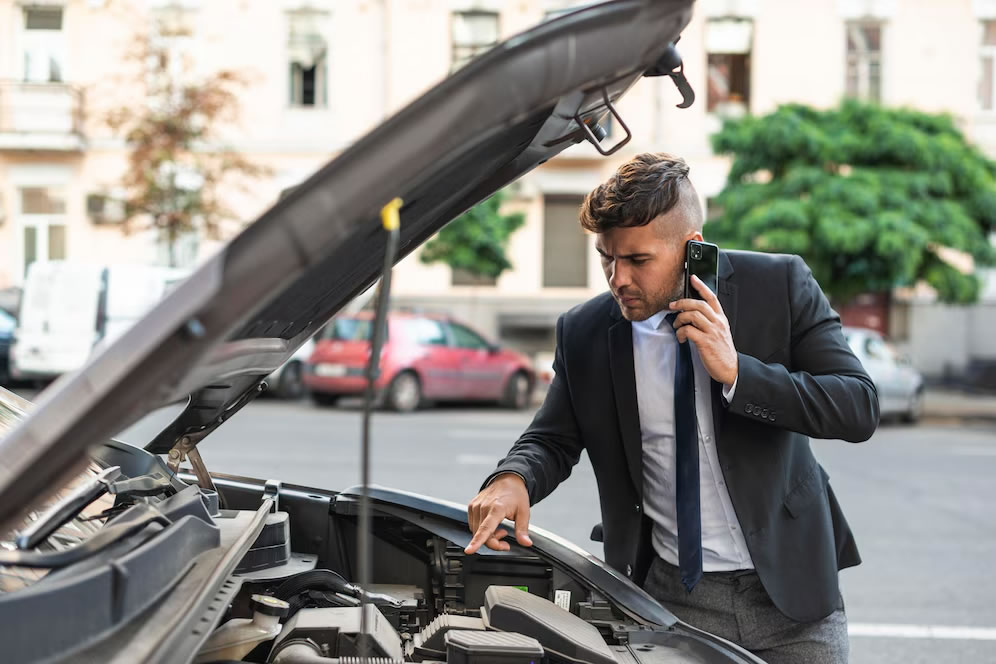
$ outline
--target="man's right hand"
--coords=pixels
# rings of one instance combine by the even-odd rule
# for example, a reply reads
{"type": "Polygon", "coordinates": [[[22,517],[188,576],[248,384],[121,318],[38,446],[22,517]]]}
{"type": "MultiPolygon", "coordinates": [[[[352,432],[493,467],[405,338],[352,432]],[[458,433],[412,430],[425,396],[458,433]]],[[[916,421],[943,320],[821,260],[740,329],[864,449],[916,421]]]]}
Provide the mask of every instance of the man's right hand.
{"type": "Polygon", "coordinates": [[[509,534],[505,528],[498,528],[505,518],[514,521],[516,541],[523,546],[531,546],[532,542],[528,535],[529,515],[530,510],[528,492],[523,479],[514,473],[507,473],[498,476],[472,500],[468,507],[468,519],[470,530],[475,534],[465,550],[467,554],[476,553],[483,544],[492,550],[505,551],[510,549],[509,543],[500,541],[509,534]]]}

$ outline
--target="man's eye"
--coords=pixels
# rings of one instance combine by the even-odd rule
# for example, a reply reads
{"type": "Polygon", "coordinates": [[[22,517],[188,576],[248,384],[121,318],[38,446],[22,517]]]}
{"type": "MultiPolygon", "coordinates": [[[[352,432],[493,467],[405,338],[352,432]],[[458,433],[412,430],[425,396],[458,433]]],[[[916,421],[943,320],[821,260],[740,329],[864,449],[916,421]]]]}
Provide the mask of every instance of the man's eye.
{"type": "Polygon", "coordinates": [[[645,264],[648,260],[649,259],[632,259],[633,260],[631,262],[635,265],[641,265],[645,264]]]}

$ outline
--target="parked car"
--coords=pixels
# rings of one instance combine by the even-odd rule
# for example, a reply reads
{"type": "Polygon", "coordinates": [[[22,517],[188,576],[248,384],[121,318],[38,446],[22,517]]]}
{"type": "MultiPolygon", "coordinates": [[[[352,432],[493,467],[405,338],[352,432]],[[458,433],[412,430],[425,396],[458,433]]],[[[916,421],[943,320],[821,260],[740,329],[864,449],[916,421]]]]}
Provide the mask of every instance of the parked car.
{"type": "MultiPolygon", "coordinates": [[[[395,312],[387,316],[387,335],[381,355],[380,375],[376,384],[385,405],[399,412],[412,412],[427,400],[456,401],[494,401],[511,408],[522,409],[529,405],[535,381],[535,373],[528,358],[522,354],[499,347],[465,324],[447,317],[395,312]]],[[[335,318],[320,334],[303,379],[316,403],[326,405],[335,403],[341,396],[361,395],[366,388],[365,370],[370,354],[370,333],[374,316],[369,312],[362,312],[351,316],[335,318]]]]}
{"type": "Polygon", "coordinates": [[[898,416],[904,421],[912,423],[918,421],[922,413],[924,390],[924,382],[922,374],[914,368],[908,357],[902,355],[876,331],[870,329],[851,327],[844,327],[843,332],[850,346],[876,385],[882,416],[898,416]]]}
{"type": "Polygon", "coordinates": [[[267,379],[268,392],[277,398],[289,400],[299,399],[309,392],[304,382],[304,377],[307,365],[315,346],[314,340],[309,339],[297,349],[292,356],[269,375],[267,379]]]}
{"type": "Polygon", "coordinates": [[[0,308],[0,385],[8,385],[11,379],[10,372],[9,357],[9,353],[16,326],[16,318],[10,313],[0,308]]]}
{"type": "Polygon", "coordinates": [[[17,327],[10,353],[12,377],[19,380],[50,380],[81,367],[99,343],[104,345],[118,336],[158,302],[171,286],[188,274],[186,270],[137,264],[107,264],[78,261],[59,260],[33,262],[28,269],[20,302],[17,327]]]}
{"type": "MultiPolygon", "coordinates": [[[[359,140],[269,210],[81,369],[54,382],[33,407],[0,388],[0,662],[141,662],[151,664],[202,662],[352,662],[362,643],[378,661],[435,662],[531,661],[552,663],[761,662],[734,644],[682,623],[620,571],[536,527],[530,530],[534,546],[464,555],[470,536],[465,507],[413,494],[371,487],[370,586],[355,585],[367,559],[356,557],[361,490],[304,487],[209,471],[198,449],[260,392],[263,380],[381,273],[388,240],[376,213],[396,196],[404,200],[399,246],[407,253],[460,213],[592,132],[587,126],[668,55],[665,72],[677,67],[671,46],[691,17],[691,0],[618,0],[567,14],[494,47],[359,140]],[[179,404],[177,415],[149,440],[117,441],[111,437],[167,404],[179,404]]],[[[296,445],[293,428],[281,424],[272,437],[273,456],[296,445]]],[[[455,470],[440,459],[440,479],[455,470]]]]}

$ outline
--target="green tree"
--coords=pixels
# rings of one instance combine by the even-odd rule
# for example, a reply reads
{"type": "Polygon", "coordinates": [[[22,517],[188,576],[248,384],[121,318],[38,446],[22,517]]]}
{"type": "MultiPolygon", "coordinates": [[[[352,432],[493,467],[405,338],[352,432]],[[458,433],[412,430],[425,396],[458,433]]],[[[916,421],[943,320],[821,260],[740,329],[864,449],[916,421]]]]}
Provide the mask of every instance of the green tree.
{"type": "Polygon", "coordinates": [[[197,231],[217,238],[221,221],[237,218],[218,195],[222,185],[245,188],[245,179],[266,175],[270,170],[252,163],[230,148],[219,147],[218,124],[236,121],[239,112],[238,90],[246,84],[239,72],[224,69],[197,77],[185,45],[190,33],[167,17],[153,18],[153,29],[148,33],[141,32],[127,58],[136,77],[129,82],[144,91],[143,98],[113,109],[106,116],[107,123],[128,144],[128,169],[121,183],[125,191],[125,231],[132,231],[137,227],[157,229],[168,246],[170,266],[176,266],[175,245],[182,234],[197,231]]]}
{"type": "Polygon", "coordinates": [[[725,247],[800,254],[830,297],[843,302],[862,292],[886,291],[925,280],[945,302],[970,303],[977,299],[981,285],[975,274],[964,274],[941,258],[945,247],[970,254],[978,267],[996,264],[996,252],[987,237],[996,227],[996,164],[967,142],[950,117],[870,105],[848,100],[836,109],[821,111],[798,105],[784,105],[769,115],[728,121],[712,139],[715,151],[734,157],[727,184],[717,200],[722,213],[708,223],[708,237],[725,247]]]}
{"type": "Polygon", "coordinates": [[[504,214],[499,210],[506,197],[505,192],[498,192],[459,216],[443,227],[435,237],[426,243],[420,257],[423,263],[443,262],[455,270],[461,270],[477,278],[495,279],[512,265],[506,254],[508,238],[524,224],[525,215],[521,213],[504,214]]]}

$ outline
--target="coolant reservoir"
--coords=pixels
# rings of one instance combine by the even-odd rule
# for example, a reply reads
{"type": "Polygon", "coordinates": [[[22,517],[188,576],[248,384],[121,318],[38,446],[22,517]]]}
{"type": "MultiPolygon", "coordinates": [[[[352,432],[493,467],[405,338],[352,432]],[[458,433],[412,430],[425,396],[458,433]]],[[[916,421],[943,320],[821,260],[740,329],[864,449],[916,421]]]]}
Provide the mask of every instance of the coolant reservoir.
{"type": "Polygon", "coordinates": [[[274,639],[281,630],[280,619],[289,612],[289,604],[281,599],[258,594],[251,597],[251,604],[254,612],[252,619],[239,618],[230,620],[214,631],[200,651],[194,662],[199,663],[223,660],[240,660],[258,645],[263,642],[274,639]]]}

